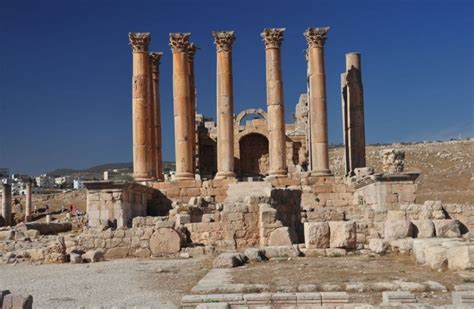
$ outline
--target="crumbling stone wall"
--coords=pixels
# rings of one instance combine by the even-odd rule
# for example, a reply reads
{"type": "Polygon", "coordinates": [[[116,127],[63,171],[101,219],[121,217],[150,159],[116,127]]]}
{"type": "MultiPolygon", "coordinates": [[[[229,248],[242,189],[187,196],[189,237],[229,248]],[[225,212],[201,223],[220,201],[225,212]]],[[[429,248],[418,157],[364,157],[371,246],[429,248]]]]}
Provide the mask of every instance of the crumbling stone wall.
{"type": "Polygon", "coordinates": [[[133,218],[139,216],[146,216],[148,203],[152,198],[155,190],[146,186],[141,185],[137,183],[123,183],[101,182],[90,182],[86,184],[87,190],[87,205],[88,225],[91,227],[97,227],[107,225],[111,225],[119,227],[127,226],[131,226],[133,218]]]}

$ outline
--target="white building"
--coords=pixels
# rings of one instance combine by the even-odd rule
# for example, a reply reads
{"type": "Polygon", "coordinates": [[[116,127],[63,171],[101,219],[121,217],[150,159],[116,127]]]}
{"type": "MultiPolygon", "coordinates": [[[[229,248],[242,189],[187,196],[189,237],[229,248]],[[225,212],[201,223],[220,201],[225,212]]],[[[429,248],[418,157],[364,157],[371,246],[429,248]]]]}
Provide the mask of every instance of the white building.
{"type": "Polygon", "coordinates": [[[81,190],[85,189],[85,187],[83,181],[79,179],[75,179],[74,181],[73,179],[73,189],[76,190],[81,190]]]}
{"type": "Polygon", "coordinates": [[[43,174],[35,178],[36,184],[37,187],[44,188],[53,188],[55,184],[54,180],[53,178],[46,175],[47,174],[43,174]]]}

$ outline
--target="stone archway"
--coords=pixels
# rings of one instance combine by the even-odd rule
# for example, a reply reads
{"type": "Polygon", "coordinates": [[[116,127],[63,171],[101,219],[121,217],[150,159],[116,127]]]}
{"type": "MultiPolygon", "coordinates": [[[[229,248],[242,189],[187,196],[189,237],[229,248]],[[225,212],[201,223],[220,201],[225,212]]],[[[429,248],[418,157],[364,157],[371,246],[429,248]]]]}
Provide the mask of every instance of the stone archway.
{"type": "Polygon", "coordinates": [[[250,133],[242,137],[239,142],[240,150],[240,170],[241,176],[245,177],[258,176],[264,176],[268,174],[269,166],[269,152],[268,139],[264,135],[256,133],[250,133]]]}

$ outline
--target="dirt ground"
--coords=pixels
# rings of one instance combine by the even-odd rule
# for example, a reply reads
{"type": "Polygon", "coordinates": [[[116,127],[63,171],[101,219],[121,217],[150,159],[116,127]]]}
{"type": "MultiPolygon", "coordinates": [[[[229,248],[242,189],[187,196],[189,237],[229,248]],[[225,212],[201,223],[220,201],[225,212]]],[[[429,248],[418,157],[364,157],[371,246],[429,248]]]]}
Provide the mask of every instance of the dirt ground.
{"type": "MultiPolygon", "coordinates": [[[[232,271],[233,283],[254,284],[269,284],[272,291],[292,291],[296,291],[298,286],[312,284],[320,286],[330,284],[342,286],[348,283],[360,282],[365,284],[398,280],[421,283],[428,281],[436,281],[447,287],[449,292],[456,285],[474,281],[474,272],[468,273],[467,278],[452,272],[442,272],[434,271],[427,267],[417,266],[409,256],[388,255],[372,257],[364,256],[329,257],[285,259],[273,259],[267,262],[253,263],[246,267],[236,268],[232,271]]],[[[382,292],[367,291],[363,293],[350,293],[351,302],[358,303],[367,303],[378,304],[382,302],[382,292]]],[[[434,305],[447,304],[451,303],[451,293],[415,293],[417,298],[434,305]]]]}
{"type": "Polygon", "coordinates": [[[140,260],[136,259],[124,259],[88,264],[65,264],[31,265],[20,264],[15,266],[5,264],[0,266],[0,290],[9,289],[12,293],[31,294],[34,298],[34,308],[78,308],[82,306],[87,308],[104,306],[108,308],[113,306],[122,307],[131,307],[178,308],[182,296],[188,292],[208,271],[212,260],[208,257],[201,258],[165,260],[159,259],[140,260]]]}

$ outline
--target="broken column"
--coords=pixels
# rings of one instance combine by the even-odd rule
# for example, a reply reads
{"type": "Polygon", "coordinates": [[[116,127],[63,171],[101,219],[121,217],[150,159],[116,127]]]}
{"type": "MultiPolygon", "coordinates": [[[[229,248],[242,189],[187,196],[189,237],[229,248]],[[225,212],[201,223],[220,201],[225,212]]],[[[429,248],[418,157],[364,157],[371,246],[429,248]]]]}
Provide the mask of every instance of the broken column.
{"type": "Polygon", "coordinates": [[[32,217],[32,182],[30,181],[29,180],[26,184],[26,193],[25,212],[25,222],[31,221],[32,217]]]}
{"type": "Polygon", "coordinates": [[[152,76],[152,59],[150,54],[148,54],[148,72],[147,79],[148,83],[147,104],[147,112],[146,116],[147,128],[147,165],[148,173],[151,179],[155,179],[156,171],[156,139],[155,116],[155,111],[156,107],[154,103],[154,86],[152,76]]]}
{"type": "Polygon", "coordinates": [[[345,175],[350,176],[354,175],[354,169],[366,166],[365,141],[363,88],[362,84],[361,67],[361,58],[360,53],[348,53],[346,56],[346,72],[341,74],[341,89],[342,101],[343,123],[343,134],[345,150],[345,175]]]}
{"type": "Polygon", "coordinates": [[[221,32],[213,32],[214,42],[216,46],[217,56],[217,167],[218,171],[216,175],[216,179],[235,178],[234,167],[234,142],[233,119],[233,88],[232,65],[232,45],[235,40],[234,31],[223,31],[221,32]]]}
{"type": "Polygon", "coordinates": [[[324,56],[324,47],[329,27],[324,27],[320,28],[309,28],[305,31],[304,35],[308,43],[309,86],[309,107],[310,111],[311,157],[311,175],[316,176],[321,176],[332,175],[329,167],[328,144],[328,131],[327,114],[326,91],[325,75],[324,56]]]}
{"type": "Polygon", "coordinates": [[[11,220],[12,215],[11,200],[11,196],[12,192],[11,191],[11,185],[9,184],[2,184],[2,210],[1,215],[3,218],[6,226],[10,226],[12,224],[11,220]]]}
{"type": "Polygon", "coordinates": [[[151,52],[150,56],[152,68],[152,96],[153,100],[152,101],[154,106],[155,144],[156,149],[155,154],[155,167],[156,175],[155,173],[156,180],[160,181],[164,180],[163,170],[162,147],[161,117],[161,109],[159,81],[160,76],[159,71],[160,61],[163,53],[159,52],[151,52]]]}
{"type": "Polygon", "coordinates": [[[195,54],[198,49],[194,43],[189,43],[187,50],[188,67],[189,79],[189,84],[190,90],[189,88],[190,104],[189,106],[190,110],[190,119],[189,130],[190,130],[189,134],[192,150],[192,158],[193,174],[196,169],[196,157],[197,159],[196,151],[197,147],[196,146],[196,139],[197,141],[195,125],[196,119],[195,121],[196,107],[195,85],[194,62],[194,58],[195,54]]]}
{"type": "Polygon", "coordinates": [[[281,71],[281,60],[280,49],[283,37],[284,28],[266,28],[261,34],[265,44],[266,60],[266,84],[268,116],[269,152],[269,176],[276,177],[283,177],[287,175],[286,148],[286,139],[284,115],[283,83],[281,71]]]}
{"type": "Polygon", "coordinates": [[[174,109],[176,164],[176,180],[187,180],[194,179],[194,174],[192,148],[190,133],[190,120],[191,116],[190,101],[190,94],[189,77],[187,51],[189,44],[189,39],[190,33],[170,33],[170,45],[173,55],[173,97],[174,109]]]}
{"type": "Polygon", "coordinates": [[[148,109],[148,91],[149,85],[147,80],[149,63],[148,56],[148,47],[150,40],[150,33],[129,33],[129,38],[133,53],[133,83],[132,87],[133,131],[133,168],[135,180],[140,181],[149,180],[150,178],[147,162],[147,123],[146,121],[148,109]]]}

